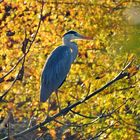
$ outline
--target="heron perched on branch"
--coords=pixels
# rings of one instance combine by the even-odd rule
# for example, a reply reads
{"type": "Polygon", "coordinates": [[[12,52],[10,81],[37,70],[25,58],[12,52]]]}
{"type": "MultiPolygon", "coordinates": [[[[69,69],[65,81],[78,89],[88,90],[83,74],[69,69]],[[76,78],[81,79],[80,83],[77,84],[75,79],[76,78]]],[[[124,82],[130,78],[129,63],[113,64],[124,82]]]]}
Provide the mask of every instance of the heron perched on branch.
{"type": "Polygon", "coordinates": [[[74,40],[80,40],[78,39],[92,40],[92,38],[81,35],[75,31],[73,31],[71,30],[64,34],[62,39],[63,41],[63,45],[60,46],[55,49],[50,55],[46,61],[46,62],[43,69],[41,80],[41,84],[40,99],[41,102],[45,102],[50,96],[52,93],[57,91],[58,89],[63,83],[64,82],[71,67],[72,62],[73,63],[77,56],[78,52],[78,48],[76,43],[71,41],[74,40]]]}

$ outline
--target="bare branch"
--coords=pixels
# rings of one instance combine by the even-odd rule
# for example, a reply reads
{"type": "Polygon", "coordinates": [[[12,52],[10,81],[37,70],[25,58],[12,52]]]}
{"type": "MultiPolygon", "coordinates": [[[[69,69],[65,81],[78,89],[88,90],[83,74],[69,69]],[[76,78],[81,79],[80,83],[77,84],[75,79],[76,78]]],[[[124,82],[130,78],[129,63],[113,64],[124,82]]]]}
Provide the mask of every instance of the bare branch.
{"type": "Polygon", "coordinates": [[[119,123],[117,122],[114,123],[108,126],[99,132],[92,138],[88,139],[90,140],[94,140],[101,136],[102,134],[106,132],[109,128],[113,127],[116,123],[119,123]]]}
{"type": "Polygon", "coordinates": [[[90,119],[95,119],[96,117],[87,116],[82,114],[78,112],[76,112],[72,110],[70,110],[71,112],[82,117],[90,119]]]}
{"type": "Polygon", "coordinates": [[[25,57],[25,53],[23,56],[19,58],[16,64],[11,68],[9,72],[8,72],[3,76],[0,78],[0,83],[4,81],[5,77],[7,77],[18,65],[23,59],[25,57]]]}
{"type": "Polygon", "coordinates": [[[79,125],[77,126],[79,127],[86,126],[90,125],[94,123],[100,119],[102,118],[106,118],[109,117],[117,111],[123,106],[125,105],[128,100],[130,100],[130,98],[129,98],[125,100],[124,103],[123,102],[120,106],[113,110],[107,113],[105,113],[105,112],[101,114],[97,117],[95,118],[96,117],[92,118],[94,117],[89,117],[78,113],[71,110],[74,114],[75,113],[80,116],[83,117],[90,119],[95,119],[91,121],[91,122],[79,125]]]}
{"type": "Polygon", "coordinates": [[[14,85],[15,84],[17,80],[22,80],[24,72],[24,69],[25,57],[24,57],[21,68],[18,73],[11,85],[3,94],[4,95],[0,96],[0,102],[4,101],[4,102],[6,101],[2,99],[8,94],[8,93],[14,85]]]}
{"type": "Polygon", "coordinates": [[[7,115],[0,124],[0,130],[4,129],[7,125],[12,115],[10,111],[9,111],[7,115]]]}
{"type": "MultiPolygon", "coordinates": [[[[41,23],[42,19],[41,19],[43,11],[44,3],[42,0],[41,15],[40,13],[41,16],[38,24],[37,29],[33,38],[30,42],[30,45],[26,53],[25,51],[24,54],[18,61],[15,65],[13,68],[12,66],[12,68],[7,74],[0,78],[0,83],[4,81],[4,78],[10,74],[18,65],[21,61],[23,61],[22,64],[22,66],[16,77],[9,88],[6,90],[2,96],[0,96],[0,101],[5,101],[3,99],[8,93],[14,85],[17,80],[21,80],[23,77],[24,72],[24,68],[25,58],[28,53],[29,53],[30,49],[32,46],[35,40],[37,35],[40,28],[41,23]]],[[[22,45],[27,45],[29,43],[25,42],[27,43],[22,43],[22,45]]],[[[25,38],[23,42],[27,40],[26,35],[25,33],[25,38]]],[[[25,50],[25,46],[24,47],[25,50]]]]}
{"type": "Polygon", "coordinates": [[[132,130],[138,133],[140,133],[140,129],[134,129],[132,130]]]}
{"type": "Polygon", "coordinates": [[[43,1],[42,4],[40,18],[37,28],[37,29],[33,38],[31,41],[26,37],[26,33],[25,32],[25,37],[23,42],[22,45],[22,50],[23,52],[25,48],[26,48],[29,42],[30,42],[30,45],[26,53],[24,52],[24,55],[19,58],[17,62],[9,71],[10,72],[8,72],[3,76],[0,78],[0,83],[4,81],[5,77],[7,77],[12,71],[13,73],[13,69],[14,71],[19,64],[26,56],[29,52],[31,47],[32,47],[33,44],[35,40],[37,35],[40,28],[41,23],[42,19],[42,17],[41,19],[43,11],[44,3],[43,1]]]}
{"type": "MultiPolygon", "coordinates": [[[[46,124],[50,123],[52,121],[56,120],[56,118],[62,116],[62,115],[66,115],[70,110],[83,103],[87,100],[99,93],[108,87],[112,85],[112,84],[125,77],[128,76],[128,73],[124,71],[132,64],[133,60],[132,61],[128,63],[118,75],[113,79],[100,88],[98,89],[94,92],[87,96],[82,100],[78,101],[77,102],[70,105],[61,110],[60,112],[56,114],[51,117],[47,117],[43,122],[34,126],[29,129],[29,128],[24,130],[24,131],[18,133],[12,136],[12,137],[16,138],[26,134],[35,130],[39,128],[40,128],[46,124]]],[[[1,140],[6,140],[9,138],[7,137],[6,137],[1,140]]],[[[112,127],[111,125],[110,127],[112,127]]]]}

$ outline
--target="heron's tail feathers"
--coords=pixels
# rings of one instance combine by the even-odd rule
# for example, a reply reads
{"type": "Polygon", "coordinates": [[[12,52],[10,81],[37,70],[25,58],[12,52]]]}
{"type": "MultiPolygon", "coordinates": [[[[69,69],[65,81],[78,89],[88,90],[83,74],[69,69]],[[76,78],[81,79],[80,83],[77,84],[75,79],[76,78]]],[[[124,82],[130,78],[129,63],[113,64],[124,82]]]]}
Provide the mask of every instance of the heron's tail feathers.
{"type": "Polygon", "coordinates": [[[51,93],[52,92],[48,92],[46,87],[42,86],[41,85],[40,96],[40,102],[44,102],[50,97],[51,93]]]}

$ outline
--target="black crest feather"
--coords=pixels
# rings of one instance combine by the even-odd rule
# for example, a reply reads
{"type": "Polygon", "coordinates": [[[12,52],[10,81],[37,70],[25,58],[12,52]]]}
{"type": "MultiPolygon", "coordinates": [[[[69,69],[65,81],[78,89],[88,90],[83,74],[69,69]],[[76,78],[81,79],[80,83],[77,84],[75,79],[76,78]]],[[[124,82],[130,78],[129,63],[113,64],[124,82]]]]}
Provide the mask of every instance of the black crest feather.
{"type": "Polygon", "coordinates": [[[78,33],[76,31],[72,30],[69,31],[63,35],[63,37],[68,34],[72,34],[76,35],[78,33]]]}

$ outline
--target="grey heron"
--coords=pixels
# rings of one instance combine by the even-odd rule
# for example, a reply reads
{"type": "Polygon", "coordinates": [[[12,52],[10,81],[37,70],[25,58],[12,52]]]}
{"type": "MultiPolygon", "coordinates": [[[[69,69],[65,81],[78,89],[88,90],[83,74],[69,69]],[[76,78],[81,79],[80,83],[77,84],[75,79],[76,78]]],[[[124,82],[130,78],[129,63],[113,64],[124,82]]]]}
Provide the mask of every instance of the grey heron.
{"type": "Polygon", "coordinates": [[[58,88],[62,85],[66,78],[68,73],[69,73],[71,66],[72,62],[73,63],[77,56],[78,52],[78,48],[76,43],[71,41],[74,40],[83,39],[88,40],[92,40],[92,38],[84,36],[75,31],[71,30],[69,31],[63,35],[62,42],[63,40],[63,45],[60,46],[53,50],[53,51],[47,59],[42,72],[41,81],[40,97],[40,101],[43,102],[45,102],[50,96],[53,92],[58,90],[58,88]]]}

